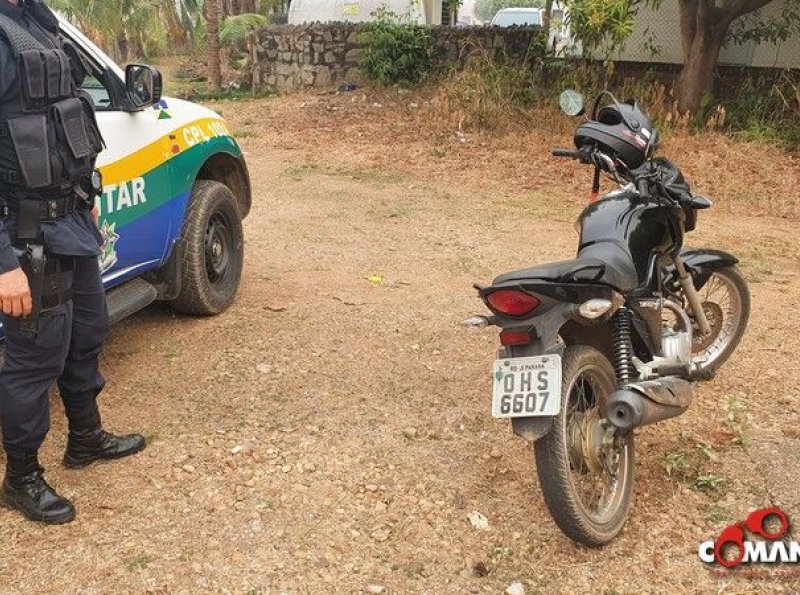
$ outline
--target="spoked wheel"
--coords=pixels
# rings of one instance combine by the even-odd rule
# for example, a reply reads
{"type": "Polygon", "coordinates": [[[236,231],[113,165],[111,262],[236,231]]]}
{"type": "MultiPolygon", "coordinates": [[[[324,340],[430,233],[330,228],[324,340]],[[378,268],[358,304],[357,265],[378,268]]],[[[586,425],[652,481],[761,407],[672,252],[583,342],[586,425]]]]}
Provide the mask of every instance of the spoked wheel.
{"type": "Polygon", "coordinates": [[[618,534],[626,521],[632,498],[634,455],[633,433],[620,434],[602,418],[601,405],[616,387],[615,373],[609,361],[596,349],[585,346],[571,346],[566,348],[562,363],[562,408],[550,433],[537,441],[534,446],[538,477],[548,509],[561,530],[573,540],[591,546],[599,546],[608,542],[618,534]]]}
{"type": "Polygon", "coordinates": [[[726,361],[738,345],[745,331],[748,322],[750,310],[750,299],[748,287],[737,268],[732,267],[715,271],[698,293],[702,306],[711,329],[709,335],[702,335],[695,324],[692,350],[693,356],[700,364],[700,370],[714,371],[726,361]]]}

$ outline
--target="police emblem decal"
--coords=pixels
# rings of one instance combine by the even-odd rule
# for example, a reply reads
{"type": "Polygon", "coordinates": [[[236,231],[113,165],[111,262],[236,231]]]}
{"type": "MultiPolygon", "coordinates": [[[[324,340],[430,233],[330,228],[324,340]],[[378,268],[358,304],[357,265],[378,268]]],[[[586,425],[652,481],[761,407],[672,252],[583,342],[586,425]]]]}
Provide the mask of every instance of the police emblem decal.
{"type": "Polygon", "coordinates": [[[116,244],[120,237],[115,231],[116,223],[109,223],[109,220],[104,220],[100,230],[103,239],[103,243],[101,247],[101,252],[98,259],[101,273],[104,272],[114,266],[118,260],[116,249],[116,244]]]}

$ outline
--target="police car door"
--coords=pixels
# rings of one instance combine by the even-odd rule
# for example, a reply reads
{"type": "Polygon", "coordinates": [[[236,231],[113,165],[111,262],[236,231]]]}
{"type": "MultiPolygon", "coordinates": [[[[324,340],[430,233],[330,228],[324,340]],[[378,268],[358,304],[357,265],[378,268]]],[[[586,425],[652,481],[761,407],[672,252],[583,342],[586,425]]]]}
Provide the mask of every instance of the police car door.
{"type": "Polygon", "coordinates": [[[164,112],[151,106],[143,109],[133,109],[128,100],[124,73],[114,62],[67,22],[61,20],[62,33],[77,46],[88,71],[80,87],[91,96],[95,107],[98,124],[106,145],[98,158],[97,165],[103,175],[103,191],[96,201],[99,208],[99,226],[104,239],[100,263],[104,284],[109,287],[158,267],[166,259],[172,218],[169,214],[172,191],[169,172],[165,165],[169,148],[164,142],[172,130],[168,120],[163,117],[164,112]]]}

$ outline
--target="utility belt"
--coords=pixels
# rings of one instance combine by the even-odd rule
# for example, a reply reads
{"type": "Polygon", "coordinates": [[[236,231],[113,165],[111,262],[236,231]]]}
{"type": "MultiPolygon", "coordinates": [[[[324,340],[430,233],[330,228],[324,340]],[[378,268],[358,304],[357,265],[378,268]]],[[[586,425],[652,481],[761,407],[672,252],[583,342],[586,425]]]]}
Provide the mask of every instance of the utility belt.
{"type": "Polygon", "coordinates": [[[84,199],[76,195],[71,195],[62,198],[45,200],[37,199],[25,199],[19,200],[0,198],[0,215],[3,219],[12,218],[19,220],[31,219],[36,223],[43,221],[58,219],[80,209],[90,209],[91,207],[84,199]]]}
{"type": "Polygon", "coordinates": [[[17,220],[17,239],[22,243],[41,243],[41,235],[38,224],[43,221],[52,221],[66,216],[78,210],[91,210],[94,205],[95,198],[102,193],[102,177],[99,171],[95,170],[77,183],[62,190],[62,195],[57,197],[50,197],[40,194],[32,196],[26,194],[4,197],[0,195],[0,219],[4,220],[12,218],[17,220]]]}
{"type": "Polygon", "coordinates": [[[43,239],[39,224],[43,221],[52,221],[66,216],[78,210],[91,210],[95,199],[102,191],[102,178],[99,171],[95,170],[71,188],[66,188],[67,195],[60,198],[0,197],[0,219],[16,219],[15,252],[19,260],[20,267],[27,276],[33,304],[31,314],[21,323],[36,332],[39,315],[68,302],[72,297],[72,276],[75,265],[75,257],[48,255],[43,244],[43,239]]]}

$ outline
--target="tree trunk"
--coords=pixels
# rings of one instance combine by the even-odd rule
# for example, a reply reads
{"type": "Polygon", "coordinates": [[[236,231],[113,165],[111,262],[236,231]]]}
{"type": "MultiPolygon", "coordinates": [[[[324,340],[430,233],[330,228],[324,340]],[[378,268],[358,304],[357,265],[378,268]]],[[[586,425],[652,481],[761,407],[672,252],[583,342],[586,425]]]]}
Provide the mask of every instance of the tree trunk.
{"type": "Polygon", "coordinates": [[[684,65],[677,80],[677,92],[678,108],[681,113],[689,112],[693,113],[698,110],[705,95],[713,91],[714,76],[717,62],[724,38],[714,31],[703,31],[696,34],[685,54],[684,65]]]}
{"type": "Polygon", "coordinates": [[[221,0],[206,0],[206,31],[207,53],[208,60],[207,71],[208,85],[209,91],[215,92],[221,90],[221,66],[219,34],[220,12],[221,0]]]}
{"type": "Polygon", "coordinates": [[[117,41],[117,45],[118,61],[124,63],[128,61],[129,55],[129,48],[128,41],[124,34],[119,37],[117,41]]]}
{"type": "Polygon", "coordinates": [[[714,72],[721,48],[730,27],[735,19],[759,9],[774,0],[679,0],[680,22],[684,59],[684,65],[678,78],[676,92],[679,110],[683,113],[695,113],[701,105],[704,96],[712,91],[714,72]]]}
{"type": "MultiPolygon", "coordinates": [[[[543,32],[546,40],[546,45],[548,45],[551,38],[550,32],[552,25],[552,13],[554,0],[546,0],[546,2],[543,17],[543,32]]],[[[555,54],[556,50],[555,43],[555,36],[553,36],[554,43],[552,48],[547,46],[547,51],[551,51],[555,54]]]]}

